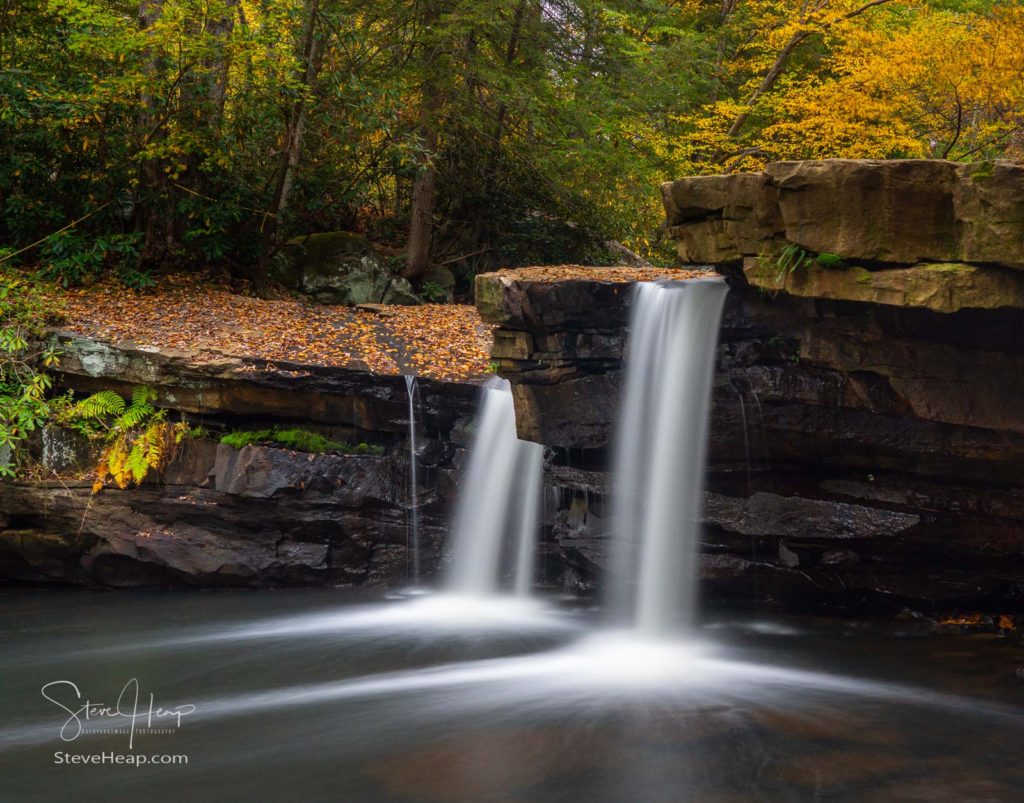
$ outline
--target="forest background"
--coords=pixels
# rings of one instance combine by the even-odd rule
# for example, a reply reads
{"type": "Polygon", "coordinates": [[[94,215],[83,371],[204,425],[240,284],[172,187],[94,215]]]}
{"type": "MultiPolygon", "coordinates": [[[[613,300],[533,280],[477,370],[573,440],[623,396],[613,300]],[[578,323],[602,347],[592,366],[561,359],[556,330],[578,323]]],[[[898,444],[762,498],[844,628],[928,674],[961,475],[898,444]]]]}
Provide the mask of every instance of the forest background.
{"type": "Polygon", "coordinates": [[[658,182],[686,175],[755,169],[768,161],[832,157],[988,159],[1024,156],[1024,7],[995,0],[233,0],[0,0],[0,258],[6,267],[29,267],[67,286],[111,278],[143,288],[162,270],[222,273],[264,295],[275,292],[268,277],[288,240],[314,232],[351,231],[367,236],[418,289],[429,265],[447,265],[466,292],[473,274],[496,266],[617,260],[606,244],[614,241],[657,263],[671,257],[659,240],[658,182]]]}

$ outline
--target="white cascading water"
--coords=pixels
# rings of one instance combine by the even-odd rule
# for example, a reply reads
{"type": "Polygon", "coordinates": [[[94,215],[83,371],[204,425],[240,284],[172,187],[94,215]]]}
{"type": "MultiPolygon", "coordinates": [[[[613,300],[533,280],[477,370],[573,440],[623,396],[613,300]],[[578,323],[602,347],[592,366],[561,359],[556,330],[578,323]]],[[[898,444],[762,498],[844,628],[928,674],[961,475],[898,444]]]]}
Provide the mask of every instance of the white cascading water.
{"type": "Polygon", "coordinates": [[[418,490],[417,447],[415,419],[415,406],[416,378],[412,375],[404,375],[408,398],[409,456],[409,490],[408,494],[409,514],[409,526],[410,542],[408,546],[410,557],[410,572],[413,585],[418,585],[420,572],[419,515],[418,506],[418,490]]]}
{"type": "MultiPolygon", "coordinates": [[[[538,476],[542,447],[518,440],[511,387],[506,379],[494,379],[485,387],[476,422],[476,431],[463,484],[460,490],[453,525],[452,560],[445,589],[458,594],[485,596],[499,593],[503,549],[509,538],[523,538],[528,529],[532,542],[537,526],[537,503],[524,505],[521,496],[534,493],[521,479],[528,474],[538,476]]],[[[529,561],[527,585],[532,578],[532,554],[529,561]]]]}
{"type": "MultiPolygon", "coordinates": [[[[517,471],[519,487],[515,495],[518,499],[518,506],[519,531],[516,535],[515,594],[520,597],[528,597],[531,593],[535,573],[538,527],[540,516],[540,506],[542,487],[543,463],[543,446],[529,441],[519,441],[519,466],[517,471]]],[[[512,505],[517,504],[516,499],[512,499],[512,505]]]]}
{"type": "Polygon", "coordinates": [[[640,283],[634,289],[625,389],[615,463],[616,498],[613,596],[611,602],[612,614],[647,635],[660,636],[690,629],[695,621],[698,576],[697,549],[703,494],[712,381],[721,313],[728,287],[721,279],[701,279],[678,282],[640,283]]]}

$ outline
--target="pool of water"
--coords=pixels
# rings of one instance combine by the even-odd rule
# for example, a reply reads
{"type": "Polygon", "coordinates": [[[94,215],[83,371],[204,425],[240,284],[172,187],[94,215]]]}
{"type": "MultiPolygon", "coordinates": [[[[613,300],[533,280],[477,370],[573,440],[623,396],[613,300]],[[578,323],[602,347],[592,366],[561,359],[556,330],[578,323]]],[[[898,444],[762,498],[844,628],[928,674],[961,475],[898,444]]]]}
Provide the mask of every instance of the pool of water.
{"type": "Polygon", "coordinates": [[[211,801],[767,801],[1020,800],[1024,779],[1018,748],[1024,735],[1024,651],[1019,637],[935,633],[919,625],[707,615],[699,633],[684,642],[654,642],[600,629],[597,612],[574,607],[425,596],[387,600],[341,591],[176,592],[101,592],[0,590],[0,801],[211,801]],[[137,756],[188,756],[186,764],[138,765],[137,756]]]}

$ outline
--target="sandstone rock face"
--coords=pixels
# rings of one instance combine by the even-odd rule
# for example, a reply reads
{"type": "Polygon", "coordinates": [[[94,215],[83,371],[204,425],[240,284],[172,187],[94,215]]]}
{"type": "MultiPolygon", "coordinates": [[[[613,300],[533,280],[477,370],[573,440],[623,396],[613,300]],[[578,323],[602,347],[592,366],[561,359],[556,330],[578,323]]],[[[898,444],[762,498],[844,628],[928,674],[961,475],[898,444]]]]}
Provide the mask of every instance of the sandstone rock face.
{"type": "Polygon", "coordinates": [[[370,303],[397,304],[419,304],[407,280],[397,276],[392,276],[382,258],[365,238],[348,232],[312,233],[289,242],[282,259],[272,268],[271,279],[287,288],[300,291],[323,303],[354,305],[370,303]]]}
{"type": "Polygon", "coordinates": [[[743,273],[750,285],[771,292],[783,292],[793,296],[872,303],[908,308],[920,308],[946,313],[967,309],[1024,308],[1024,273],[1015,271],[955,263],[919,264],[903,268],[869,270],[852,265],[824,266],[808,258],[793,270],[781,268],[770,259],[746,257],[743,264],[743,273]]]}
{"type": "MultiPolygon", "coordinates": [[[[963,303],[970,285],[936,295],[897,285],[890,303],[863,303],[762,292],[734,275],[723,318],[714,395],[702,567],[708,594],[826,609],[872,607],[946,610],[963,605],[1002,610],[1024,608],[1024,359],[1024,311],[1014,305],[963,303]]],[[[512,381],[521,436],[555,448],[546,480],[559,501],[551,525],[550,579],[572,588],[597,588],[611,568],[608,562],[610,445],[614,442],[630,296],[629,281],[596,292],[587,282],[548,281],[545,287],[481,276],[485,316],[497,325],[494,354],[501,374],[512,381]],[[544,309],[545,301],[565,306],[567,312],[544,309]]],[[[884,288],[886,270],[872,276],[884,288]]],[[[600,278],[615,285],[612,272],[600,278]]]]}
{"type": "Polygon", "coordinates": [[[719,263],[778,253],[787,243],[816,254],[836,254],[849,261],[908,265],[921,262],[956,262],[1024,269],[1024,165],[1011,162],[964,164],[935,160],[825,160],[772,163],[761,173],[685,178],[661,186],[670,235],[678,241],[680,256],[688,263],[719,263]]]}

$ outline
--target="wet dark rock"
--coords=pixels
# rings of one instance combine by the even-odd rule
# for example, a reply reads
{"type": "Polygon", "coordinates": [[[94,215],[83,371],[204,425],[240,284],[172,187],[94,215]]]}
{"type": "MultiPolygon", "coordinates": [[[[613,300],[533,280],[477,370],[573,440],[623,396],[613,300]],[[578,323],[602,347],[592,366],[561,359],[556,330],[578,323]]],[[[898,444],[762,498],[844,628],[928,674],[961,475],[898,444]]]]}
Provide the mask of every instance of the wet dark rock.
{"type": "MultiPolygon", "coordinates": [[[[1024,389],[1024,311],[1007,309],[962,309],[953,312],[766,294],[750,287],[736,274],[724,310],[711,424],[709,492],[706,497],[702,571],[710,595],[836,608],[969,605],[995,610],[1024,608],[1024,389]]],[[[600,585],[609,570],[608,468],[618,415],[630,295],[628,281],[615,288],[571,280],[512,281],[507,275],[501,282],[481,277],[483,315],[497,324],[495,354],[502,375],[512,381],[520,436],[555,448],[545,479],[561,500],[550,534],[560,558],[589,586],[600,585]],[[548,302],[566,305],[567,311],[545,309],[548,302]]],[[[771,215],[745,202],[736,206],[736,214],[771,215]]],[[[715,179],[699,190],[711,197],[723,191],[715,179]]]]}
{"type": "MultiPolygon", "coordinates": [[[[0,530],[0,576],[26,581],[57,581],[116,586],[189,585],[392,584],[405,581],[407,514],[394,493],[402,487],[403,465],[393,458],[309,455],[261,446],[235,450],[223,445],[214,450],[200,450],[210,459],[205,474],[214,481],[206,487],[149,483],[127,491],[109,487],[93,497],[88,482],[24,482],[0,484],[0,505],[14,521],[32,524],[30,528],[0,530]]],[[[430,570],[438,564],[446,517],[444,510],[421,510],[423,564],[430,570]]]]}
{"type": "MultiPolygon", "coordinates": [[[[108,387],[124,393],[137,383],[155,387],[159,405],[203,418],[221,427],[246,429],[278,422],[290,425],[336,427],[368,441],[395,445],[383,456],[302,453],[260,445],[236,449],[209,439],[187,439],[171,464],[137,488],[91,493],[91,482],[67,479],[0,483],[0,579],[29,582],[60,582],[122,587],[400,584],[406,582],[408,561],[407,400],[404,379],[349,370],[280,365],[270,369],[252,361],[119,347],[75,337],[66,340],[59,381],[66,387],[85,392],[108,387]]],[[[422,486],[417,497],[424,575],[436,574],[455,492],[454,475],[465,447],[451,437],[472,418],[477,391],[475,386],[420,380],[422,486]]],[[[36,446],[49,467],[74,472],[92,466],[96,449],[70,431],[52,428],[36,446]]]]}

